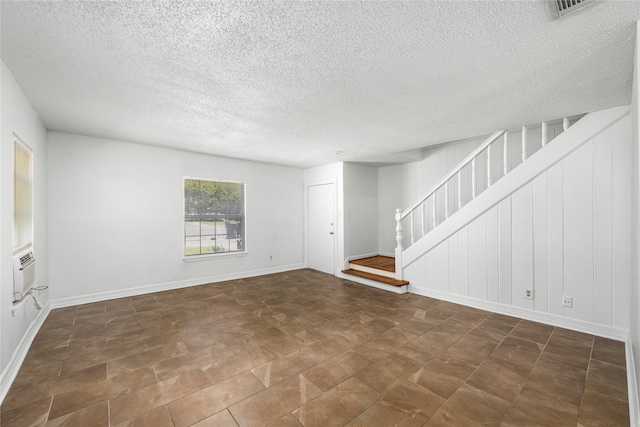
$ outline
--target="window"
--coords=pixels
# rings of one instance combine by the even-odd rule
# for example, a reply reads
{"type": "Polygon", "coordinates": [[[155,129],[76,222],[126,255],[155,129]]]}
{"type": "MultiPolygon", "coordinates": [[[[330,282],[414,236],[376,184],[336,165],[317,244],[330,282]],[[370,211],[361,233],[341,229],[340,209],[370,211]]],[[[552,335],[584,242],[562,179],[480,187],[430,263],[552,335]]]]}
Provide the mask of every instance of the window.
{"type": "Polygon", "coordinates": [[[32,186],[33,180],[33,155],[31,149],[16,138],[14,141],[14,200],[13,223],[13,251],[15,253],[33,243],[33,190],[32,186]]]}
{"type": "Polygon", "coordinates": [[[184,228],[185,232],[184,249],[184,256],[190,256],[238,252],[245,252],[245,184],[237,182],[228,182],[186,178],[184,178],[184,228]]]}

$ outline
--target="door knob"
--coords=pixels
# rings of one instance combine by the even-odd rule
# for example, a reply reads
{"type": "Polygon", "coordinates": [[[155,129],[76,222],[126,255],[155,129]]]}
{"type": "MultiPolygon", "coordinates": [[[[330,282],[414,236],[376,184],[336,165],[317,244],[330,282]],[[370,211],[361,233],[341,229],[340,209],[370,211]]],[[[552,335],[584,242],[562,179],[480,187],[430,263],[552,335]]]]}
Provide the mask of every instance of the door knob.
{"type": "Polygon", "coordinates": [[[328,233],[331,235],[334,235],[334,232],[332,231],[328,233]]]}

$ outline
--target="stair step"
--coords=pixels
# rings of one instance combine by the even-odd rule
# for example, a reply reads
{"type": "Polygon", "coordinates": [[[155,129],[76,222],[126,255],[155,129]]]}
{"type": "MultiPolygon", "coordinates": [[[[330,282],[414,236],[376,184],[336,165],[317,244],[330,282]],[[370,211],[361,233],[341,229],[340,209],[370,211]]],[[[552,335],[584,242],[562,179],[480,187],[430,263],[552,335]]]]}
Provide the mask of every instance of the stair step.
{"type": "Polygon", "coordinates": [[[409,284],[409,282],[405,280],[399,280],[392,278],[375,274],[353,269],[349,269],[347,270],[343,270],[342,273],[356,276],[371,280],[390,285],[400,287],[409,284]]]}
{"type": "Polygon", "coordinates": [[[379,255],[358,259],[350,261],[350,264],[358,265],[377,269],[382,270],[389,272],[395,272],[395,258],[387,256],[379,255]]]}
{"type": "Polygon", "coordinates": [[[395,258],[381,255],[373,256],[351,260],[348,266],[349,269],[357,270],[363,272],[387,277],[395,279],[395,258]]]}

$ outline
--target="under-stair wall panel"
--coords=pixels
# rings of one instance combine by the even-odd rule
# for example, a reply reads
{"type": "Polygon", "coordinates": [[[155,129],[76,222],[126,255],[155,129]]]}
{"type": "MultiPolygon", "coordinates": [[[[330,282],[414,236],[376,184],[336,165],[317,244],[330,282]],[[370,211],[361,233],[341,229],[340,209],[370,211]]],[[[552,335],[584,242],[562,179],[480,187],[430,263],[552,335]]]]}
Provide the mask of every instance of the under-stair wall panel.
{"type": "Polygon", "coordinates": [[[468,228],[465,227],[457,233],[458,237],[458,248],[459,288],[458,294],[468,296],[469,294],[469,283],[470,279],[469,274],[469,266],[468,259],[469,261],[468,236],[468,228]]]}
{"type": "Polygon", "coordinates": [[[630,239],[630,195],[631,147],[630,122],[628,114],[525,184],[446,238],[404,269],[404,278],[411,282],[409,291],[426,295],[460,297],[460,301],[486,301],[529,311],[562,316],[585,325],[591,324],[623,329],[628,327],[629,315],[630,239]],[[573,307],[563,307],[562,295],[573,297],[573,307]],[[533,300],[525,297],[526,289],[533,289],[533,300]],[[419,270],[433,268],[433,272],[419,270]]]}
{"type": "MultiPolygon", "coordinates": [[[[474,298],[483,299],[487,299],[487,276],[486,272],[488,263],[487,254],[487,216],[483,215],[478,218],[468,226],[468,248],[470,255],[468,259],[469,276],[474,286],[470,286],[468,295],[474,298]]],[[[449,262],[446,260],[438,260],[438,262],[444,263],[449,262]]]]}
{"type": "Polygon", "coordinates": [[[456,234],[447,239],[448,245],[448,261],[447,265],[449,270],[448,275],[449,282],[448,283],[448,291],[454,293],[459,293],[459,287],[460,275],[458,263],[459,263],[458,250],[458,234],[456,234]]]}
{"type": "Polygon", "coordinates": [[[442,244],[435,248],[433,252],[434,272],[434,288],[444,291],[448,291],[449,277],[448,257],[449,255],[449,241],[445,240],[442,244]],[[440,262],[440,260],[444,260],[446,262],[440,262]]]}
{"type": "Polygon", "coordinates": [[[525,289],[533,290],[534,286],[533,279],[534,262],[533,253],[533,221],[532,183],[528,183],[518,191],[512,195],[512,304],[516,306],[529,309],[533,309],[533,300],[525,298],[525,289]]]}
{"type": "Polygon", "coordinates": [[[512,265],[511,210],[511,198],[507,198],[498,204],[498,214],[499,251],[498,255],[499,275],[499,303],[507,305],[511,305],[512,301],[512,265]]]}
{"type": "Polygon", "coordinates": [[[548,240],[547,253],[548,268],[547,273],[548,297],[549,301],[548,308],[550,314],[563,315],[564,311],[562,304],[556,303],[562,299],[564,291],[563,287],[564,279],[564,250],[563,227],[564,222],[563,211],[563,202],[564,184],[563,180],[564,172],[564,164],[561,162],[549,168],[546,173],[548,181],[553,184],[548,186],[547,191],[548,214],[547,219],[548,240]]]}
{"type": "Polygon", "coordinates": [[[573,297],[573,307],[564,309],[564,316],[589,321],[593,321],[594,251],[593,239],[594,231],[593,214],[594,210],[593,183],[593,164],[594,160],[593,155],[593,141],[589,141],[562,162],[565,164],[563,180],[565,184],[563,198],[564,228],[564,294],[573,297]]]}
{"type": "Polygon", "coordinates": [[[631,152],[631,117],[626,117],[621,125],[612,127],[612,135],[611,139],[613,163],[612,170],[612,192],[613,196],[612,215],[613,232],[612,237],[612,270],[613,296],[612,308],[613,318],[613,325],[627,328],[630,323],[630,306],[629,301],[631,290],[631,234],[630,230],[631,216],[631,152]]]}
{"type": "Polygon", "coordinates": [[[594,205],[594,223],[601,225],[594,230],[594,256],[598,261],[594,269],[594,288],[595,300],[602,303],[594,305],[594,322],[610,324],[612,320],[612,294],[608,291],[612,286],[612,260],[613,256],[612,239],[613,234],[612,213],[612,142],[611,129],[604,131],[602,136],[596,137],[596,142],[593,146],[594,151],[593,156],[601,160],[594,164],[594,183],[595,189],[594,194],[596,198],[594,205]]]}
{"type": "Polygon", "coordinates": [[[488,211],[486,216],[487,220],[486,228],[487,232],[487,245],[486,249],[487,255],[487,259],[495,259],[499,262],[487,263],[487,300],[495,302],[499,302],[499,294],[500,290],[499,281],[499,271],[500,267],[499,256],[499,232],[498,228],[499,224],[498,214],[498,206],[496,206],[488,211]]]}
{"type": "Polygon", "coordinates": [[[548,233],[548,209],[547,205],[548,183],[547,174],[543,173],[533,181],[533,221],[532,228],[535,232],[533,234],[534,283],[533,287],[535,291],[534,305],[536,310],[547,311],[548,307],[548,233]]]}

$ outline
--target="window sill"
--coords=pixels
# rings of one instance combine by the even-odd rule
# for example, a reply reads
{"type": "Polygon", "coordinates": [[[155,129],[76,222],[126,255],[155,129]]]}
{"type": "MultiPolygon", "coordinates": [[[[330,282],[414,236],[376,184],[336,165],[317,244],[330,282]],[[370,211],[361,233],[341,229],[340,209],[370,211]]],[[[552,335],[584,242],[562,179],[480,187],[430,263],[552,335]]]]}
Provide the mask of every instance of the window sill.
{"type": "Polygon", "coordinates": [[[214,254],[192,255],[187,257],[183,255],[183,261],[188,263],[202,261],[218,259],[223,258],[242,257],[247,255],[250,253],[247,251],[243,251],[241,252],[220,253],[214,254]]]}

